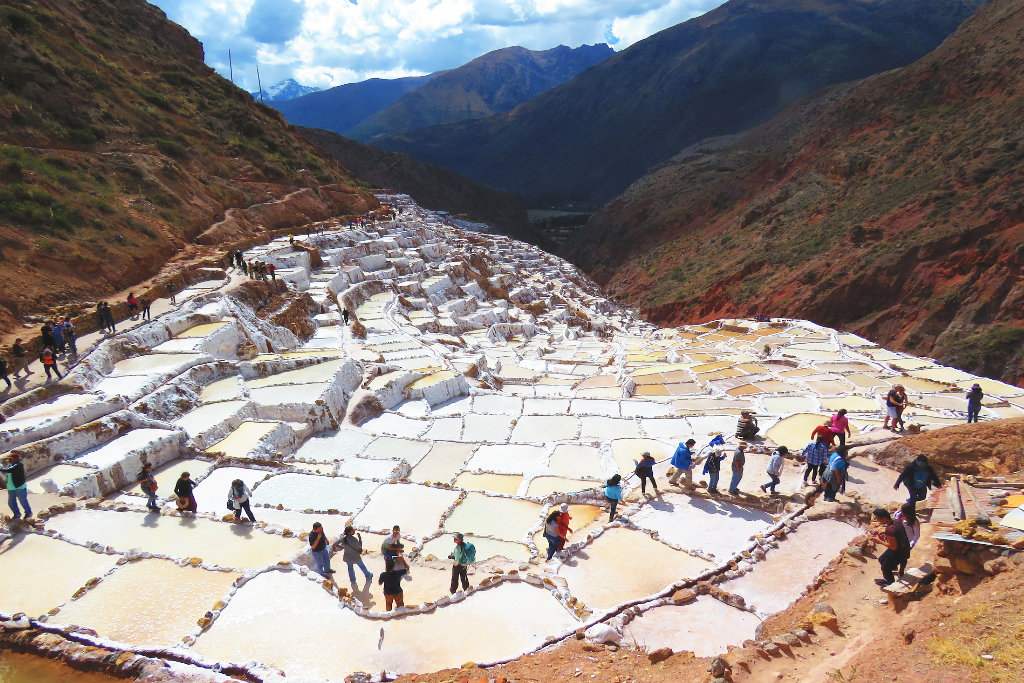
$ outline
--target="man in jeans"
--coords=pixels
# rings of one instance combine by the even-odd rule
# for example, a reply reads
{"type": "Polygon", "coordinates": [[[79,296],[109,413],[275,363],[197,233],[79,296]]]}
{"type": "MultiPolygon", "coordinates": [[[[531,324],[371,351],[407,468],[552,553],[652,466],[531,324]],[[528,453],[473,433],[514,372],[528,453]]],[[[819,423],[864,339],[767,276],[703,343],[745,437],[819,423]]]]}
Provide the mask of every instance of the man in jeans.
{"type": "Polygon", "coordinates": [[[734,451],[733,458],[731,463],[732,469],[732,477],[729,489],[729,493],[737,496],[740,492],[738,487],[744,473],[746,443],[741,442],[734,451]]]}
{"type": "Polygon", "coordinates": [[[152,472],[152,468],[151,464],[147,462],[143,462],[142,469],[137,478],[141,489],[147,498],[147,508],[151,511],[159,512],[160,508],[157,502],[157,483],[152,472]]]}
{"type": "Polygon", "coordinates": [[[318,522],[313,524],[312,530],[308,538],[309,543],[317,568],[317,572],[326,578],[330,578],[331,574],[335,573],[330,564],[330,552],[326,535],[323,530],[321,524],[318,522]]]}
{"type": "Polygon", "coordinates": [[[19,500],[24,510],[24,516],[27,520],[33,515],[28,501],[25,471],[19,452],[13,451],[3,458],[4,465],[0,467],[0,471],[6,475],[6,486],[8,493],[9,506],[13,514],[13,519],[20,519],[22,515],[18,505],[19,500]]]}
{"type": "Polygon", "coordinates": [[[871,533],[872,539],[886,548],[879,558],[879,562],[883,578],[874,580],[880,586],[887,586],[895,582],[895,572],[901,565],[905,557],[909,557],[909,542],[902,524],[894,522],[889,512],[882,508],[876,508],[873,513],[873,521],[871,533]]]}
{"type": "Polygon", "coordinates": [[[476,561],[476,550],[474,545],[464,541],[464,537],[462,533],[456,533],[454,538],[455,546],[449,558],[454,561],[450,591],[453,594],[457,592],[460,578],[463,590],[468,590],[469,586],[469,582],[467,572],[469,565],[476,561]]]}
{"type": "Polygon", "coordinates": [[[686,440],[685,444],[679,444],[671,460],[671,464],[675,471],[668,480],[671,485],[680,485],[678,480],[682,477],[684,485],[688,488],[693,489],[692,472],[692,447],[697,443],[693,438],[686,440]]]}

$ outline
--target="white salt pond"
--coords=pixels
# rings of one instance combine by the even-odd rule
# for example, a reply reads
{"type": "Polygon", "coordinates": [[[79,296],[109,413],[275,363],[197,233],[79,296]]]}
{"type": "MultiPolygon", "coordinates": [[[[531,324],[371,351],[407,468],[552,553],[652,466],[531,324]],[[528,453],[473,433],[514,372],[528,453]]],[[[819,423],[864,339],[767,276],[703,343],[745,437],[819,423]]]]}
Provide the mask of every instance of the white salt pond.
{"type": "Polygon", "coordinates": [[[432,671],[447,667],[457,667],[467,660],[482,662],[510,657],[541,645],[547,636],[560,635],[578,624],[547,590],[520,583],[504,585],[477,593],[454,605],[438,608],[434,612],[386,622],[364,619],[342,607],[319,586],[292,573],[272,572],[260,575],[241,588],[210,630],[199,638],[193,649],[201,654],[223,660],[242,662],[254,659],[283,669],[287,675],[340,679],[354,671],[432,671]],[[333,649],[330,657],[310,656],[309,643],[320,641],[325,632],[346,647],[333,649]],[[294,620],[295,605],[303,605],[303,618],[299,623],[294,620]],[[292,625],[286,629],[278,628],[283,622],[292,625]]]}
{"type": "Polygon", "coordinates": [[[681,606],[664,606],[650,610],[628,624],[624,630],[626,642],[634,642],[647,651],[668,647],[676,651],[689,651],[700,657],[710,657],[726,653],[728,646],[741,644],[745,640],[755,638],[756,630],[762,621],[755,615],[732,607],[709,596],[699,596],[692,603],[681,606]]]}
{"type": "Polygon", "coordinates": [[[265,436],[280,424],[279,422],[266,422],[244,421],[225,438],[213,444],[206,449],[206,453],[222,453],[228,457],[242,458],[246,456],[259,442],[265,436]]]}
{"type": "Polygon", "coordinates": [[[76,462],[83,463],[101,469],[106,468],[119,462],[130,452],[142,449],[158,439],[171,436],[174,432],[169,430],[150,428],[143,428],[129,431],[123,435],[112,440],[101,446],[84,452],[75,458],[76,462]]]}
{"type": "Polygon", "coordinates": [[[320,462],[329,462],[361,453],[375,438],[371,435],[363,432],[352,430],[341,430],[314,436],[305,441],[293,456],[297,459],[305,459],[320,462]]]}
{"type": "Polygon", "coordinates": [[[172,423],[183,429],[192,437],[202,434],[236,415],[248,402],[236,400],[235,399],[203,405],[183,415],[172,423]]]}
{"type": "Polygon", "coordinates": [[[287,473],[274,476],[261,483],[253,492],[252,502],[263,504],[280,505],[293,510],[323,510],[334,509],[344,512],[351,513],[361,508],[367,496],[380,485],[376,482],[369,480],[358,481],[342,477],[329,477],[312,474],[287,473]]]}
{"type": "MultiPolygon", "coordinates": [[[[55,517],[47,521],[47,527],[80,542],[91,541],[111,546],[120,552],[135,548],[176,558],[198,557],[223,566],[238,568],[258,568],[292,556],[304,548],[302,541],[266,534],[252,527],[228,524],[200,518],[163,515],[154,513],[75,510],[55,517]]],[[[220,505],[218,513],[226,508],[226,501],[220,505]]]]}
{"type": "Polygon", "coordinates": [[[116,363],[110,374],[111,378],[126,375],[145,375],[176,374],[182,371],[187,367],[197,362],[203,357],[199,354],[172,354],[168,353],[138,356],[116,363]]]}
{"type": "Polygon", "coordinates": [[[40,471],[27,478],[27,488],[30,493],[44,493],[41,483],[44,479],[50,479],[59,489],[75,480],[87,475],[96,473],[93,468],[77,466],[69,464],[58,464],[40,471]]]}
{"type": "Polygon", "coordinates": [[[98,396],[91,394],[64,394],[53,399],[33,406],[8,417],[0,426],[0,430],[5,432],[17,429],[27,429],[45,422],[62,417],[74,410],[97,400],[98,396]]]}
{"type": "Polygon", "coordinates": [[[489,536],[508,541],[521,541],[532,525],[539,524],[540,505],[532,502],[470,492],[445,521],[444,528],[452,532],[469,533],[480,536],[489,536]]]}
{"type": "MultiPolygon", "coordinates": [[[[154,468],[153,475],[158,485],[157,493],[160,498],[166,498],[172,495],[175,483],[183,472],[189,472],[190,479],[197,481],[202,477],[213,467],[213,463],[207,461],[195,459],[177,459],[154,468]]],[[[141,489],[138,483],[134,483],[123,489],[124,492],[142,495],[141,489]]]]}
{"type": "Polygon", "coordinates": [[[453,505],[459,496],[459,492],[414,484],[389,484],[381,486],[374,492],[369,501],[354,519],[355,525],[367,527],[375,531],[390,531],[394,525],[399,525],[403,536],[427,537],[438,530],[442,515],[453,505]]]}
{"type": "MultiPolygon", "coordinates": [[[[527,545],[465,534],[465,540],[475,545],[477,562],[484,561],[493,557],[502,557],[515,561],[526,561],[531,557],[527,545]]],[[[424,544],[421,552],[421,556],[433,555],[438,558],[447,558],[454,548],[454,534],[445,533],[424,544]]]]}
{"type": "Polygon", "coordinates": [[[721,560],[739,551],[747,542],[750,536],[761,533],[774,522],[772,516],[760,510],[745,508],[728,502],[687,496],[679,493],[666,493],[659,499],[653,499],[630,518],[634,523],[648,530],[657,531],[662,539],[674,545],[690,551],[704,553],[721,560]]]}
{"type": "MultiPolygon", "coordinates": [[[[240,479],[252,490],[256,484],[272,473],[267,471],[235,467],[222,467],[213,470],[195,486],[193,493],[197,503],[198,510],[206,512],[215,511],[222,514],[227,512],[226,502],[228,498],[231,485],[235,479],[240,479]]],[[[196,480],[195,476],[190,470],[190,478],[196,480]]],[[[168,495],[173,489],[173,485],[167,489],[168,495]]]]}

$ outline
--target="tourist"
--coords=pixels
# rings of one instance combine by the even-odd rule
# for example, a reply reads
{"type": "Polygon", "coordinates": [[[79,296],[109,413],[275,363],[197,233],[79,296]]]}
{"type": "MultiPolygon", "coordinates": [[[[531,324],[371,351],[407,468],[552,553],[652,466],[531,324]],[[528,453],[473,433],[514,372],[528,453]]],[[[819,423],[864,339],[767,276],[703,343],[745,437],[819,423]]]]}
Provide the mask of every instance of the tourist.
{"type": "Polygon", "coordinates": [[[770,478],[769,482],[760,486],[761,492],[767,492],[767,489],[771,489],[771,495],[777,495],[776,486],[781,482],[781,474],[783,470],[785,462],[785,457],[788,453],[788,449],[784,446],[779,446],[772,454],[768,463],[767,472],[770,478]]]}
{"type": "Polygon", "coordinates": [[[27,359],[27,351],[22,343],[22,338],[16,338],[15,342],[12,346],[12,353],[14,357],[14,370],[13,374],[16,378],[21,371],[25,369],[25,375],[34,374],[29,368],[29,363],[27,359]]]}
{"type": "Polygon", "coordinates": [[[918,455],[916,459],[906,465],[896,481],[893,488],[897,491],[901,483],[907,487],[909,495],[907,503],[914,503],[927,498],[928,489],[933,486],[937,488],[941,487],[941,483],[934,469],[928,462],[927,455],[918,455]]]}
{"type": "Polygon", "coordinates": [[[19,452],[12,451],[3,458],[4,465],[0,465],[0,470],[6,477],[6,488],[8,492],[8,503],[14,519],[20,519],[22,514],[18,504],[20,500],[25,519],[32,518],[32,511],[28,501],[25,470],[19,452]]]}
{"type": "Polygon", "coordinates": [[[804,484],[807,484],[809,476],[812,484],[817,482],[819,475],[823,476],[828,460],[829,452],[828,447],[825,442],[825,437],[819,435],[815,441],[807,445],[802,453],[807,466],[803,478],[804,484]]]}
{"type": "Polygon", "coordinates": [[[7,391],[13,388],[12,382],[9,378],[8,374],[9,370],[9,366],[8,361],[4,358],[0,358],[0,376],[7,384],[7,391]]]}
{"type": "Polygon", "coordinates": [[[42,345],[45,347],[54,347],[56,343],[53,332],[53,328],[51,322],[45,322],[41,328],[42,345]]]}
{"type": "Polygon", "coordinates": [[[169,281],[166,285],[166,289],[172,305],[176,305],[176,288],[174,284],[169,281]]]}
{"type": "Polygon", "coordinates": [[[361,534],[357,534],[352,526],[347,526],[344,531],[344,535],[341,544],[343,551],[343,560],[346,564],[348,569],[348,574],[351,582],[355,584],[355,576],[354,567],[358,566],[362,571],[367,582],[372,578],[372,574],[366,567],[362,559],[363,548],[362,543],[361,534]]]}
{"type": "Polygon", "coordinates": [[[745,440],[753,438],[759,430],[759,427],[756,418],[749,410],[743,410],[737,424],[736,433],[736,437],[745,440]]]}
{"type": "Polygon", "coordinates": [[[408,573],[409,566],[404,557],[400,556],[386,559],[384,572],[380,575],[378,583],[383,586],[385,601],[385,611],[391,611],[393,607],[398,608],[404,607],[404,597],[401,583],[402,577],[408,573]]]}
{"type": "Polygon", "coordinates": [[[568,536],[572,531],[569,525],[571,518],[568,503],[561,503],[558,518],[558,535],[559,539],[558,548],[559,552],[563,550],[568,536]]]}
{"type": "Polygon", "coordinates": [[[834,445],[834,441],[837,433],[832,430],[832,419],[826,419],[822,425],[815,427],[810,436],[811,442],[816,441],[819,436],[824,437],[826,445],[830,448],[834,445]]]}
{"type": "Polygon", "coordinates": [[[62,324],[64,337],[66,344],[70,346],[71,354],[75,356],[78,356],[76,337],[77,339],[77,331],[70,318],[65,317],[62,324]]]}
{"type": "Polygon", "coordinates": [[[50,322],[53,330],[54,343],[53,348],[55,354],[63,353],[65,349],[65,343],[63,330],[63,326],[56,322],[50,322]]]}
{"type": "Polygon", "coordinates": [[[544,530],[544,537],[548,544],[546,561],[550,561],[558,550],[559,542],[559,536],[558,532],[559,526],[558,520],[559,512],[556,510],[550,513],[546,519],[544,530]]]}
{"type": "Polygon", "coordinates": [[[825,483],[824,494],[824,500],[828,502],[836,502],[836,495],[840,490],[845,488],[845,479],[847,471],[847,463],[838,450],[831,458],[827,469],[822,476],[825,483]]]}
{"type": "Polygon", "coordinates": [[[837,413],[832,416],[830,423],[830,429],[839,438],[839,449],[845,449],[847,435],[852,435],[847,416],[847,409],[840,409],[837,413]]]}
{"type": "Polygon", "coordinates": [[[910,552],[916,544],[920,538],[921,525],[916,514],[916,508],[915,504],[909,503],[904,503],[898,511],[892,516],[895,522],[902,524],[907,537],[909,547],[906,555],[901,563],[899,571],[903,574],[909,561],[910,552]]]}
{"type": "Polygon", "coordinates": [[[966,396],[968,402],[967,419],[967,423],[978,422],[984,394],[980,384],[974,383],[966,396]]]}
{"type": "Polygon", "coordinates": [[[731,464],[732,470],[732,477],[729,488],[729,493],[733,495],[740,495],[738,487],[743,476],[745,463],[745,451],[747,447],[746,443],[741,442],[734,451],[731,464]]]}
{"type": "Polygon", "coordinates": [[[882,508],[876,508],[873,513],[874,523],[869,531],[872,539],[884,546],[886,550],[880,555],[879,560],[883,578],[875,580],[876,584],[883,586],[887,586],[895,582],[896,578],[894,573],[906,560],[909,556],[909,543],[903,525],[894,522],[889,512],[882,508]]]}
{"type": "Polygon", "coordinates": [[[712,451],[710,455],[706,458],[703,473],[709,476],[708,493],[718,493],[718,484],[720,476],[721,463],[726,457],[724,453],[720,453],[716,451],[712,451]]]}
{"type": "Polygon", "coordinates": [[[62,378],[62,376],[57,365],[57,361],[55,355],[49,347],[44,347],[40,353],[39,359],[46,373],[46,383],[50,382],[52,378],[51,371],[56,374],[58,380],[62,378]]]}
{"type": "Polygon", "coordinates": [[[174,487],[174,492],[177,497],[177,506],[179,511],[183,512],[197,513],[197,505],[193,491],[195,485],[188,472],[182,472],[174,487]]]}
{"type": "Polygon", "coordinates": [[[618,503],[622,500],[622,493],[620,484],[621,478],[620,474],[616,474],[606,481],[605,498],[610,503],[609,522],[614,520],[618,503]]]}
{"type": "Polygon", "coordinates": [[[342,311],[342,316],[345,326],[349,323],[350,314],[347,308],[343,308],[342,311]]]}
{"type": "Polygon", "coordinates": [[[160,508],[157,502],[157,493],[158,485],[152,472],[152,467],[150,463],[143,461],[141,471],[137,477],[137,481],[140,485],[141,489],[147,498],[147,508],[152,511],[159,512],[160,508]]]}
{"type": "Polygon", "coordinates": [[[133,318],[131,319],[136,319],[139,308],[139,303],[133,292],[128,295],[127,299],[127,303],[129,310],[129,315],[133,318]]]}
{"type": "Polygon", "coordinates": [[[234,512],[236,523],[242,523],[242,511],[244,510],[250,522],[255,524],[256,520],[250,506],[251,491],[241,479],[236,479],[232,482],[229,492],[229,506],[234,512]]]}
{"type": "Polygon", "coordinates": [[[849,458],[849,448],[839,448],[830,456],[829,467],[831,469],[833,464],[838,460],[842,460],[843,464],[839,467],[843,470],[843,476],[839,484],[838,492],[846,494],[846,484],[848,480],[849,458]]]}
{"type": "Polygon", "coordinates": [[[142,312],[142,320],[151,320],[151,308],[152,302],[148,296],[144,296],[140,301],[141,308],[142,312]]]}
{"type": "Polygon", "coordinates": [[[400,530],[400,526],[396,525],[392,528],[392,533],[383,540],[381,548],[382,553],[386,559],[392,559],[402,554],[404,547],[401,541],[400,530]]]}
{"type": "Polygon", "coordinates": [[[635,468],[634,472],[640,479],[641,493],[646,496],[646,481],[649,479],[656,493],[659,491],[654,477],[653,468],[656,462],[652,455],[648,451],[644,451],[641,455],[641,461],[634,461],[635,468]]]}
{"type": "Polygon", "coordinates": [[[474,544],[465,542],[463,533],[456,533],[454,537],[455,546],[452,552],[448,557],[454,561],[452,569],[452,576],[450,588],[450,593],[455,594],[458,589],[459,582],[461,579],[462,590],[468,590],[469,586],[468,574],[467,573],[469,565],[476,561],[476,550],[474,544]]]}
{"type": "Polygon", "coordinates": [[[692,447],[696,444],[695,440],[691,438],[684,443],[680,443],[672,457],[671,464],[675,470],[669,479],[670,485],[681,486],[678,482],[681,476],[683,479],[683,485],[691,489],[693,488],[692,475],[692,447]]]}
{"type": "Polygon", "coordinates": [[[317,522],[313,524],[312,530],[309,535],[308,540],[318,573],[327,578],[336,571],[330,567],[330,550],[326,535],[320,523],[317,522]]]}
{"type": "Polygon", "coordinates": [[[883,429],[890,429],[890,420],[892,420],[891,429],[895,431],[902,420],[902,411],[906,405],[906,397],[901,384],[897,384],[887,393],[886,400],[886,415],[883,424],[883,429]]]}
{"type": "Polygon", "coordinates": [[[276,265],[271,263],[267,265],[268,270],[272,280],[276,282],[276,265]]]}

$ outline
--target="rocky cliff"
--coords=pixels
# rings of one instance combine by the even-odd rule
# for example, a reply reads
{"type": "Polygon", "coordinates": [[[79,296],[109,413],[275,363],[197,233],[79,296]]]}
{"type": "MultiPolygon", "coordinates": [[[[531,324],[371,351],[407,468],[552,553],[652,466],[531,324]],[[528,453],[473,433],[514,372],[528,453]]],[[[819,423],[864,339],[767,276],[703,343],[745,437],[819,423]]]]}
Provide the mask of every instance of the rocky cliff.
{"type": "Polygon", "coordinates": [[[739,137],[709,140],[688,149],[642,179],[595,215],[567,253],[617,296],[657,322],[690,322],[738,314],[804,317],[859,333],[879,342],[1011,382],[1024,382],[1024,146],[1024,46],[1024,5],[1010,0],[993,0],[932,53],[910,66],[820,94],[791,107],[771,122],[739,137]]]}

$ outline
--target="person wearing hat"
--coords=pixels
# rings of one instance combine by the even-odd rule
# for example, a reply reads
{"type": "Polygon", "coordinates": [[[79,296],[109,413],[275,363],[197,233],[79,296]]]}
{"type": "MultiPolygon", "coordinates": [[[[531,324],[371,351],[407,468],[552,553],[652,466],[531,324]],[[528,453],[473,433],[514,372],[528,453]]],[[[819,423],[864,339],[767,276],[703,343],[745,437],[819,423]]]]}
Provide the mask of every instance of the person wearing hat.
{"type": "Polygon", "coordinates": [[[737,424],[736,433],[736,437],[742,439],[750,439],[754,437],[759,430],[757,420],[749,410],[743,410],[737,424]]]}
{"type": "Polygon", "coordinates": [[[19,501],[24,510],[25,519],[32,517],[32,511],[28,501],[25,470],[19,452],[13,450],[3,458],[4,465],[0,466],[0,471],[6,475],[6,486],[8,493],[8,501],[14,519],[20,519],[22,515],[18,505],[19,501]]]}
{"type": "Polygon", "coordinates": [[[781,475],[785,462],[784,456],[788,455],[788,448],[785,446],[779,446],[772,454],[767,468],[767,472],[771,481],[760,486],[761,492],[766,492],[770,487],[772,496],[776,494],[776,486],[781,482],[781,475]]]}
{"type": "Polygon", "coordinates": [[[450,592],[453,594],[457,592],[460,578],[463,590],[468,590],[469,586],[468,574],[467,573],[469,565],[476,561],[476,550],[474,545],[465,541],[463,533],[456,533],[454,537],[455,546],[452,552],[448,557],[454,561],[452,569],[452,576],[450,588],[450,592]]]}
{"type": "Polygon", "coordinates": [[[984,394],[980,384],[974,383],[966,396],[968,402],[967,419],[967,423],[978,422],[984,394]]]}
{"type": "Polygon", "coordinates": [[[680,443],[672,457],[671,464],[675,470],[669,479],[670,485],[680,486],[679,481],[681,476],[683,479],[683,485],[691,489],[693,488],[692,473],[693,457],[692,448],[696,443],[695,439],[690,438],[684,443],[680,443]]]}
{"type": "Polygon", "coordinates": [[[649,479],[656,493],[659,491],[654,477],[653,468],[656,462],[650,452],[644,451],[639,462],[634,461],[635,469],[634,473],[640,478],[641,493],[646,495],[646,480],[649,479]]]}
{"type": "Polygon", "coordinates": [[[941,487],[941,483],[933,467],[929,464],[927,456],[921,454],[913,461],[907,464],[896,481],[893,488],[897,491],[901,484],[905,485],[909,493],[907,503],[914,503],[927,498],[928,489],[933,486],[937,488],[941,487]]]}
{"type": "Polygon", "coordinates": [[[743,476],[745,463],[745,451],[747,447],[746,443],[741,442],[734,451],[731,464],[732,470],[732,477],[729,489],[729,493],[736,495],[740,494],[738,487],[743,476]]]}
{"type": "Polygon", "coordinates": [[[718,485],[721,468],[721,462],[725,459],[725,455],[714,450],[706,457],[703,471],[709,478],[707,491],[710,493],[718,493],[718,485]]]}
{"type": "Polygon", "coordinates": [[[180,512],[190,512],[194,514],[197,510],[197,504],[193,492],[195,484],[190,478],[189,472],[182,472],[174,487],[174,492],[177,497],[177,506],[180,512]]]}
{"type": "Polygon", "coordinates": [[[569,525],[571,518],[568,503],[561,503],[557,520],[558,527],[557,530],[558,540],[558,551],[562,551],[565,545],[568,536],[572,531],[569,525]]]}

